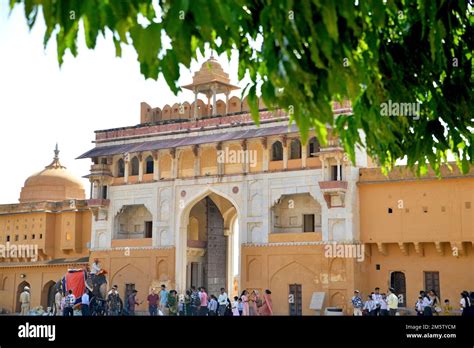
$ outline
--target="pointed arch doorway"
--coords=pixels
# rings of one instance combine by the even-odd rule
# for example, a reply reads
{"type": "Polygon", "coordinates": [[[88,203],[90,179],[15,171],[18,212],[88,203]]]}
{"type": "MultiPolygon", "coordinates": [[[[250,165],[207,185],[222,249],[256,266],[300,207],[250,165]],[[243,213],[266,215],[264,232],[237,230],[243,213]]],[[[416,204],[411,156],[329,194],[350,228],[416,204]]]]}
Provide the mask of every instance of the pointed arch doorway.
{"type": "Polygon", "coordinates": [[[199,287],[203,286],[207,288],[209,294],[218,294],[222,287],[230,293],[234,292],[235,275],[240,271],[239,263],[240,259],[239,237],[238,210],[233,202],[219,194],[212,192],[208,192],[190,202],[182,211],[180,222],[178,246],[176,256],[177,260],[176,285],[181,292],[193,286],[199,287]]]}
{"type": "MultiPolygon", "coordinates": [[[[20,296],[23,291],[24,291],[24,287],[27,286],[31,289],[31,288],[30,284],[26,281],[22,281],[18,286],[17,288],[16,299],[15,312],[20,313],[21,311],[21,307],[20,296]]],[[[31,295],[31,291],[30,289],[30,293],[31,295]]]]}

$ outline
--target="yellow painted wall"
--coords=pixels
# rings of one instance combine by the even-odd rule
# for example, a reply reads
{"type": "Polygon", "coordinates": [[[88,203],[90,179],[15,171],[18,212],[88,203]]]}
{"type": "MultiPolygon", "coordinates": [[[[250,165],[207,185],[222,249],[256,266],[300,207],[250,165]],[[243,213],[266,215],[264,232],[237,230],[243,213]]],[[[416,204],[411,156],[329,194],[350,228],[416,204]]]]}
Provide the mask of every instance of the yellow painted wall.
{"type": "Polygon", "coordinates": [[[0,243],[4,244],[7,240],[7,236],[10,236],[10,244],[37,244],[40,251],[48,258],[66,258],[86,256],[87,252],[85,245],[90,241],[91,227],[91,212],[87,210],[80,211],[48,212],[38,212],[0,215],[0,243]],[[15,236],[18,236],[18,242],[15,241],[15,236]],[[67,240],[68,235],[70,239],[67,240]]]}
{"type": "MultiPolygon", "coordinates": [[[[224,158],[224,173],[227,174],[233,174],[242,173],[243,171],[243,162],[241,156],[237,155],[235,158],[235,163],[233,158],[229,156],[229,158],[224,158]]],[[[230,155],[232,152],[236,154],[242,153],[242,147],[238,144],[231,144],[227,146],[228,152],[230,155]]]]}
{"type": "Polygon", "coordinates": [[[200,160],[200,174],[204,176],[204,175],[208,174],[209,175],[214,175],[218,173],[217,160],[217,150],[213,147],[203,147],[202,149],[201,147],[200,160]]]}
{"type": "Polygon", "coordinates": [[[361,275],[365,295],[377,286],[385,290],[390,284],[390,274],[394,271],[404,272],[406,278],[407,306],[412,308],[420,290],[425,289],[424,272],[439,272],[440,280],[440,288],[442,299],[449,298],[456,307],[459,300],[459,293],[464,290],[472,291],[474,287],[474,251],[472,246],[474,241],[474,179],[472,175],[461,178],[459,173],[444,173],[444,179],[436,179],[433,174],[419,180],[404,170],[394,170],[390,175],[390,180],[380,174],[380,170],[374,168],[361,170],[361,181],[358,185],[359,189],[360,225],[361,241],[366,243],[371,255],[364,264],[365,270],[361,275]],[[453,253],[453,248],[457,248],[457,255],[453,253]],[[380,265],[380,271],[375,268],[380,265]]]}
{"type": "Polygon", "coordinates": [[[360,266],[352,259],[341,259],[325,258],[324,245],[302,245],[298,246],[243,246],[241,250],[242,273],[241,278],[241,288],[250,290],[257,289],[262,291],[268,288],[272,291],[272,296],[275,315],[289,315],[288,297],[290,284],[302,284],[302,303],[303,315],[314,315],[316,311],[309,309],[313,292],[326,292],[324,305],[341,307],[347,310],[354,286],[354,269],[360,266]]]}
{"type": "Polygon", "coordinates": [[[439,272],[441,300],[448,299],[457,310],[460,297],[460,292],[464,290],[474,291],[474,250],[471,245],[467,247],[465,256],[453,257],[449,245],[443,245],[444,255],[440,255],[435,248],[434,244],[430,243],[423,246],[423,256],[416,253],[413,245],[408,245],[408,255],[403,255],[398,244],[391,244],[387,246],[387,255],[383,255],[378,252],[376,245],[367,246],[370,250],[371,256],[366,258],[364,265],[364,270],[360,275],[363,284],[359,290],[365,295],[369,294],[376,287],[380,287],[385,293],[390,285],[390,278],[391,272],[398,271],[405,273],[406,281],[406,286],[407,306],[413,308],[418,296],[420,290],[426,289],[424,281],[424,272],[439,272]],[[380,265],[380,270],[376,270],[376,265],[380,265]]]}
{"type": "Polygon", "coordinates": [[[194,172],[194,161],[195,157],[193,151],[190,149],[182,151],[179,156],[178,173],[178,177],[183,178],[190,177],[194,177],[195,173],[194,172]]]}
{"type": "Polygon", "coordinates": [[[85,266],[84,264],[71,264],[67,265],[40,266],[28,267],[0,267],[0,309],[4,309],[10,313],[15,312],[18,299],[18,292],[19,284],[22,291],[25,281],[30,285],[31,303],[31,308],[42,305],[44,308],[44,296],[45,286],[50,284],[51,281],[58,282],[66,273],[68,268],[81,268],[85,266]],[[23,279],[21,275],[25,276],[23,279]]]}
{"type": "Polygon", "coordinates": [[[172,160],[171,156],[167,154],[168,155],[164,155],[160,156],[159,161],[160,178],[167,179],[171,178],[172,176],[172,160]]]}
{"type": "Polygon", "coordinates": [[[359,184],[361,228],[361,239],[367,242],[374,242],[425,241],[474,241],[474,178],[432,180],[406,181],[359,184]],[[393,210],[389,215],[388,208],[393,210]]]}
{"type": "Polygon", "coordinates": [[[165,249],[137,250],[131,249],[128,254],[126,250],[121,250],[92,252],[90,259],[99,258],[102,266],[108,273],[109,286],[117,285],[120,294],[123,300],[125,289],[125,284],[130,283],[135,284],[135,288],[138,292],[137,297],[140,302],[144,299],[143,303],[135,309],[138,311],[148,311],[148,305],[146,299],[152,286],[158,288],[161,284],[165,284],[170,290],[174,288],[175,284],[175,248],[167,248],[165,249]]]}

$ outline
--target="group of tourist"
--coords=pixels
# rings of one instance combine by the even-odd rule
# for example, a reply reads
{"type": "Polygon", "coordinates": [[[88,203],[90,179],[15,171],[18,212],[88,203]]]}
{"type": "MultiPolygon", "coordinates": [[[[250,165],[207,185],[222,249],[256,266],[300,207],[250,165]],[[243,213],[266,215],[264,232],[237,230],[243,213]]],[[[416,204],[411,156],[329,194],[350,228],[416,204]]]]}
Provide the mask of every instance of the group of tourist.
{"type": "MultiPolygon", "coordinates": [[[[420,291],[418,299],[415,305],[415,309],[418,316],[448,315],[453,315],[453,307],[451,304],[449,299],[445,299],[443,305],[441,302],[435,290],[425,291],[420,291]]],[[[459,302],[461,314],[463,316],[474,316],[474,292],[463,291],[460,295],[460,302],[459,302]]]]}
{"type": "MultiPolygon", "coordinates": [[[[384,293],[380,293],[380,288],[376,287],[372,293],[367,296],[367,301],[363,301],[358,290],[354,290],[354,295],[351,300],[354,316],[392,316],[397,315],[399,300],[393,288],[388,288],[388,295],[384,293]]],[[[427,291],[424,290],[420,291],[418,299],[414,306],[417,316],[449,315],[453,315],[453,308],[448,298],[444,300],[443,305],[434,289],[427,291]]],[[[474,292],[463,291],[461,294],[460,305],[461,314],[464,316],[474,316],[474,292]]]]}
{"type": "MultiPolygon", "coordinates": [[[[261,297],[255,289],[250,295],[246,289],[240,297],[234,296],[232,301],[223,287],[218,295],[208,294],[205,287],[201,287],[197,288],[193,286],[183,294],[179,296],[175,290],[167,291],[165,285],[161,285],[161,290],[157,293],[153,288],[147,299],[149,312],[151,316],[161,315],[178,316],[238,316],[261,315],[273,315],[271,295],[271,291],[267,289],[261,297]]],[[[133,299],[128,301],[129,305],[138,304],[134,296],[133,299]]]]}
{"type": "Polygon", "coordinates": [[[353,316],[393,316],[397,315],[398,305],[398,298],[393,288],[388,288],[388,295],[385,293],[380,293],[380,288],[377,287],[370,295],[368,295],[367,299],[364,303],[360,295],[359,289],[354,291],[354,295],[351,300],[353,308],[353,316]]]}
{"type": "MultiPolygon", "coordinates": [[[[208,294],[205,287],[201,287],[197,288],[193,286],[182,295],[178,295],[177,290],[172,290],[168,291],[164,283],[158,292],[154,287],[145,300],[148,302],[148,311],[150,316],[242,316],[273,315],[273,311],[271,295],[271,291],[267,289],[261,296],[256,289],[250,293],[246,290],[243,291],[240,297],[234,296],[232,300],[223,287],[218,295],[208,294]]],[[[145,302],[138,299],[138,291],[134,290],[127,296],[124,303],[120,297],[116,285],[114,285],[108,295],[106,300],[108,309],[107,314],[111,316],[124,315],[135,315],[135,307],[145,302]]]]}
{"type": "MultiPolygon", "coordinates": [[[[165,315],[170,316],[264,316],[273,315],[271,291],[266,289],[261,296],[258,291],[254,290],[250,293],[245,289],[240,296],[234,296],[232,301],[223,287],[217,296],[213,294],[209,295],[204,287],[197,288],[193,286],[183,294],[178,296],[176,289],[168,291],[164,283],[158,292],[154,287],[147,297],[149,316],[165,315]]],[[[387,293],[381,293],[378,287],[367,297],[366,301],[362,300],[359,290],[355,290],[351,300],[354,316],[394,316],[398,314],[399,299],[393,288],[389,288],[387,293]]],[[[115,316],[122,315],[135,315],[136,306],[144,303],[137,298],[138,291],[134,290],[128,295],[124,303],[119,294],[117,285],[114,285],[103,302],[103,315],[115,316]]],[[[422,290],[415,304],[414,308],[418,316],[454,315],[454,310],[448,298],[442,304],[436,291],[432,289],[428,291],[422,290]]],[[[76,303],[76,298],[70,289],[64,297],[58,289],[55,296],[55,302],[52,312],[48,311],[49,315],[73,316],[76,303]]],[[[459,306],[462,316],[474,316],[474,292],[462,291],[459,306]]],[[[29,287],[25,285],[24,290],[20,295],[21,315],[29,315],[31,294],[29,287]]],[[[91,303],[95,300],[87,288],[81,298],[81,312],[83,316],[91,315],[91,303]]]]}

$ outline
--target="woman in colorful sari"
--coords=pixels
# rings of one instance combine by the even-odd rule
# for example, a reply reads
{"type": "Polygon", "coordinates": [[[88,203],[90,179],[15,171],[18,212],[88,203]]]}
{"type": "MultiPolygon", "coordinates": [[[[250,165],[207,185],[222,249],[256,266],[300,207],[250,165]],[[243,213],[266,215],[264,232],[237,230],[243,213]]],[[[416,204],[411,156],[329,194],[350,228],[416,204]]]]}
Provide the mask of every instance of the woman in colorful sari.
{"type": "Polygon", "coordinates": [[[177,293],[175,290],[171,290],[168,295],[168,300],[167,302],[170,316],[177,316],[178,310],[178,306],[177,293]]]}
{"type": "Polygon", "coordinates": [[[250,314],[249,308],[249,304],[248,291],[246,290],[245,289],[242,293],[241,298],[243,305],[242,317],[243,316],[249,316],[250,314]]]}
{"type": "Polygon", "coordinates": [[[250,308],[249,315],[252,316],[257,316],[258,314],[257,302],[259,301],[259,297],[257,291],[255,290],[254,289],[249,297],[249,310],[250,308]]]}
{"type": "Polygon", "coordinates": [[[262,305],[259,309],[259,314],[263,316],[268,316],[273,315],[272,302],[271,295],[271,291],[268,289],[266,289],[263,295],[263,300],[262,305]]]}

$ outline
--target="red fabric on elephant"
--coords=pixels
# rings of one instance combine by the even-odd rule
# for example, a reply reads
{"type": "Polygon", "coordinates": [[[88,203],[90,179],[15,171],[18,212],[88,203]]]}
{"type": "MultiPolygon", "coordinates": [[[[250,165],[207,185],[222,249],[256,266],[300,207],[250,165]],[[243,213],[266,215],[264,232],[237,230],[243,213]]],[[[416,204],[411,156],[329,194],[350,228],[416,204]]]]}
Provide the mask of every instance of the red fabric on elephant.
{"type": "Polygon", "coordinates": [[[75,297],[80,300],[85,290],[85,286],[84,271],[68,271],[66,275],[66,291],[72,290],[75,297]]]}

